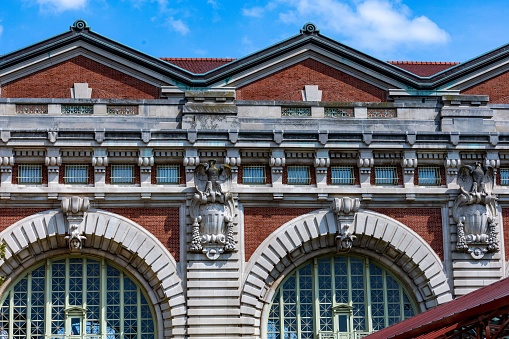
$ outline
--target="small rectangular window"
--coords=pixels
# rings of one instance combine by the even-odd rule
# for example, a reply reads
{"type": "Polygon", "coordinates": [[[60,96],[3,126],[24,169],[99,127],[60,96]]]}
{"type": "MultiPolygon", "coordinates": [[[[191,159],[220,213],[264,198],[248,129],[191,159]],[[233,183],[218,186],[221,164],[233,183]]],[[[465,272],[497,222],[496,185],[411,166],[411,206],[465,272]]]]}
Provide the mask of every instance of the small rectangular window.
{"type": "Polygon", "coordinates": [[[438,166],[425,166],[421,167],[418,167],[418,184],[421,186],[435,186],[440,185],[441,181],[440,171],[440,167],[438,166]]]}
{"type": "Polygon", "coordinates": [[[178,165],[172,165],[166,164],[164,165],[158,165],[157,168],[157,172],[156,176],[157,184],[179,184],[180,182],[180,166],[178,165]]]}
{"type": "Polygon", "coordinates": [[[249,166],[245,166],[244,165],[242,174],[243,184],[265,184],[266,182],[266,173],[265,166],[263,165],[251,165],[249,166]]]}
{"type": "Polygon", "coordinates": [[[110,180],[111,184],[134,184],[134,165],[130,164],[112,164],[111,167],[111,173],[110,180]]]}
{"type": "Polygon", "coordinates": [[[89,173],[88,169],[88,165],[76,164],[65,165],[64,184],[88,184],[89,178],[88,173],[89,173]]]}
{"type": "Polygon", "coordinates": [[[333,185],[353,185],[355,180],[353,166],[332,166],[331,169],[331,179],[333,185]]]}
{"type": "Polygon", "coordinates": [[[310,171],[310,167],[308,166],[288,166],[287,169],[287,180],[288,184],[295,185],[309,185],[311,181],[310,171]]]}
{"type": "Polygon", "coordinates": [[[500,185],[505,186],[509,186],[509,168],[500,168],[499,172],[500,174],[500,185]]]}
{"type": "Polygon", "coordinates": [[[20,164],[18,167],[18,184],[31,184],[35,185],[38,184],[42,184],[42,165],[36,164],[20,164]]]}
{"type": "Polygon", "coordinates": [[[378,185],[397,185],[398,183],[398,177],[397,170],[396,166],[377,166],[379,167],[375,167],[375,184],[378,185]]]}

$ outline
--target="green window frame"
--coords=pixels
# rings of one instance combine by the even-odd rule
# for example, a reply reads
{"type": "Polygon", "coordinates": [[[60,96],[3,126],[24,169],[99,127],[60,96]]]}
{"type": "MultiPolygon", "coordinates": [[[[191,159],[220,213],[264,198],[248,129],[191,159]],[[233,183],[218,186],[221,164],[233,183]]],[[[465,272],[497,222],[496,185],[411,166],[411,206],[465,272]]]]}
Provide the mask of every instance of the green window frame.
{"type": "Polygon", "coordinates": [[[418,169],[418,185],[423,186],[436,186],[440,185],[441,181],[440,167],[438,166],[419,166],[418,169]]]}
{"type": "Polygon", "coordinates": [[[112,164],[111,167],[110,184],[134,184],[135,180],[135,175],[134,177],[135,172],[133,164],[112,164]]]}
{"type": "Polygon", "coordinates": [[[84,164],[65,164],[64,183],[67,184],[88,184],[89,180],[89,169],[88,165],[84,164]]]}
{"type": "Polygon", "coordinates": [[[17,175],[18,184],[29,185],[38,185],[42,184],[42,165],[38,164],[19,164],[18,167],[18,177],[17,175]]]}
{"type": "Polygon", "coordinates": [[[148,339],[157,337],[154,312],[144,293],[135,281],[125,272],[100,259],[88,257],[68,257],[48,260],[25,274],[10,288],[4,294],[0,306],[0,339],[4,335],[9,338],[53,339],[74,338],[101,339],[148,339]]]}
{"type": "Polygon", "coordinates": [[[353,185],[355,181],[354,170],[353,166],[331,166],[331,181],[332,185],[353,185]]]}
{"type": "Polygon", "coordinates": [[[398,176],[397,167],[395,166],[376,166],[375,169],[375,185],[385,185],[394,186],[398,184],[398,176]]]}
{"type": "Polygon", "coordinates": [[[156,182],[161,185],[168,184],[180,184],[180,166],[173,164],[160,164],[162,165],[157,165],[156,170],[156,182]]]}
{"type": "Polygon", "coordinates": [[[360,338],[417,314],[417,308],[404,287],[388,270],[366,258],[347,255],[314,258],[293,271],[276,289],[269,311],[266,327],[267,339],[288,338],[300,339],[331,338],[360,338]]]}
{"type": "Polygon", "coordinates": [[[310,166],[292,165],[291,166],[287,166],[287,183],[291,185],[308,185],[311,183],[311,179],[310,166]]]}
{"type": "Polygon", "coordinates": [[[243,166],[242,172],[242,176],[243,184],[253,184],[255,185],[266,184],[267,180],[266,172],[266,168],[265,165],[246,165],[248,166],[243,166]]]}
{"type": "Polygon", "coordinates": [[[500,185],[503,186],[509,186],[509,168],[501,168],[499,169],[500,181],[500,185]]]}

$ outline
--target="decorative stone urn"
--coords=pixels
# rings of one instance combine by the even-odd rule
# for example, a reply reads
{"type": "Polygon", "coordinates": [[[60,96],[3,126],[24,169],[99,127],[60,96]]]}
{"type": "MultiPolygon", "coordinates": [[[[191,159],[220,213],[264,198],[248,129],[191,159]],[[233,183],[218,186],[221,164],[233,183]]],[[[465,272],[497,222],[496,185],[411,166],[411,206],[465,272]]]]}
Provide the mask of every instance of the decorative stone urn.
{"type": "Polygon", "coordinates": [[[453,218],[457,225],[457,240],[456,249],[461,252],[467,252],[475,259],[481,259],[486,253],[499,251],[499,247],[496,228],[498,221],[497,197],[492,193],[494,185],[494,171],[492,167],[483,167],[480,162],[476,162],[474,166],[461,166],[458,173],[458,183],[460,187],[461,194],[456,198],[452,210],[453,218]]]}

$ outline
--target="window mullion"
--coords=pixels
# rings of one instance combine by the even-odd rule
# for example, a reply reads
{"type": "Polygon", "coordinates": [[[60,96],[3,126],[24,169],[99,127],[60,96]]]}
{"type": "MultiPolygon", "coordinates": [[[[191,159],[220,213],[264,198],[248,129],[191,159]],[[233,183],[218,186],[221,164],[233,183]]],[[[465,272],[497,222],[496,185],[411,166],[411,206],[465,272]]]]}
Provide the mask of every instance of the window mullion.
{"type": "Polygon", "coordinates": [[[139,287],[137,287],[137,315],[138,313],[137,322],[137,337],[138,339],[142,339],[141,334],[142,325],[141,314],[141,291],[139,287]]]}
{"type": "MultiPolygon", "coordinates": [[[[331,271],[331,285],[332,301],[332,305],[330,306],[334,307],[337,303],[336,296],[336,279],[334,279],[335,275],[335,258],[330,259],[331,271]]],[[[339,327],[338,318],[335,314],[333,310],[331,310],[331,316],[333,317],[332,322],[333,320],[333,330],[334,334],[339,332],[339,327]]]]}
{"type": "Polygon", "coordinates": [[[30,318],[31,320],[32,292],[31,294],[32,288],[32,274],[28,274],[27,279],[27,301],[26,308],[27,306],[26,315],[27,313],[26,320],[26,330],[27,335],[31,335],[31,323],[30,318]]]}
{"type": "Polygon", "coordinates": [[[297,338],[301,338],[301,318],[300,297],[300,275],[298,270],[295,275],[296,279],[296,300],[295,298],[296,306],[295,304],[296,309],[296,313],[297,331],[297,338]]]}
{"type": "MultiPolygon", "coordinates": [[[[314,308],[313,307],[314,314],[313,318],[315,331],[315,334],[318,338],[318,334],[320,331],[320,304],[319,300],[318,281],[318,264],[316,256],[313,260],[312,281],[313,292],[314,308]]],[[[285,332],[280,332],[283,333],[285,332]]]]}
{"type": "Polygon", "coordinates": [[[388,327],[389,323],[388,306],[387,297],[388,299],[387,292],[387,280],[386,273],[384,270],[382,273],[383,293],[383,297],[386,302],[384,304],[384,327],[388,327]]]}
{"type": "Polygon", "coordinates": [[[87,270],[86,272],[87,265],[87,261],[86,257],[83,261],[82,268],[82,305],[83,309],[85,309],[84,319],[82,321],[82,334],[87,334],[87,315],[88,317],[87,310],[87,304],[88,300],[87,296],[87,270]]]}
{"type": "Polygon", "coordinates": [[[101,338],[106,339],[107,333],[106,311],[107,305],[106,301],[107,299],[107,284],[106,280],[107,276],[106,264],[103,258],[100,263],[100,320],[100,326],[101,338]]]}
{"type": "Polygon", "coordinates": [[[10,293],[9,308],[9,339],[13,339],[13,334],[14,330],[13,326],[14,322],[14,289],[11,289],[10,293]]]}
{"type": "Polygon", "coordinates": [[[365,276],[366,282],[365,280],[366,288],[366,296],[365,300],[366,306],[366,315],[367,329],[368,333],[369,333],[373,332],[372,317],[371,296],[371,286],[370,265],[369,258],[365,258],[365,276]]]}
{"type": "Polygon", "coordinates": [[[124,307],[125,303],[124,298],[124,274],[125,273],[121,272],[120,277],[120,337],[123,338],[124,336],[124,307]]]}
{"type": "Polygon", "coordinates": [[[51,315],[52,309],[52,291],[51,284],[53,278],[51,272],[51,263],[48,259],[45,269],[46,269],[45,294],[46,301],[45,306],[45,333],[46,337],[50,337],[52,332],[51,319],[52,317],[46,315],[51,315]]]}

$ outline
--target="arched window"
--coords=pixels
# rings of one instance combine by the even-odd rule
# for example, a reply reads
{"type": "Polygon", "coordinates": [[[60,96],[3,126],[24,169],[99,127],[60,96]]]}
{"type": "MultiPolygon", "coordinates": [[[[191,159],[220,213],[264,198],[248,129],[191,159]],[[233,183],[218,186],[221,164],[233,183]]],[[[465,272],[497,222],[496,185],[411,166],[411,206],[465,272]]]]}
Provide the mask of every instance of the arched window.
{"type": "Polygon", "coordinates": [[[153,310],[140,288],[127,274],[102,260],[86,257],[71,257],[62,259],[50,260],[27,273],[5,292],[0,308],[0,339],[14,338],[51,339],[65,338],[110,339],[151,339],[156,337],[153,310]]]}
{"type": "Polygon", "coordinates": [[[283,281],[275,292],[270,309],[267,326],[267,339],[315,339],[354,339],[362,337],[412,316],[416,313],[416,309],[404,288],[388,271],[365,258],[345,255],[341,256],[316,258],[296,269],[283,281]]]}

